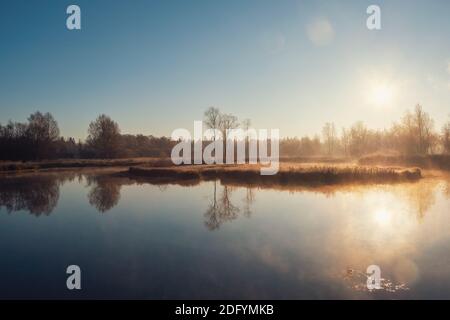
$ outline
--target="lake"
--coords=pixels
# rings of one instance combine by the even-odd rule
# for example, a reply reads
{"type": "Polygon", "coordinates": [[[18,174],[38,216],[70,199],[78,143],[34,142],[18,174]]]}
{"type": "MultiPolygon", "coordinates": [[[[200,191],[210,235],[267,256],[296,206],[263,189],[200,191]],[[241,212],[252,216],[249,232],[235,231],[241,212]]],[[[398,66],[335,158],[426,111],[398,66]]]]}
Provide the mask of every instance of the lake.
{"type": "Polygon", "coordinates": [[[227,185],[219,181],[158,183],[115,176],[104,171],[49,172],[5,177],[0,178],[0,298],[57,298],[228,299],[372,299],[425,298],[450,299],[450,179],[442,177],[428,178],[416,183],[364,186],[302,187],[227,185]],[[81,269],[82,290],[66,289],[66,267],[77,264],[81,269]],[[368,265],[377,265],[381,268],[382,289],[369,291],[366,286],[368,265]]]}

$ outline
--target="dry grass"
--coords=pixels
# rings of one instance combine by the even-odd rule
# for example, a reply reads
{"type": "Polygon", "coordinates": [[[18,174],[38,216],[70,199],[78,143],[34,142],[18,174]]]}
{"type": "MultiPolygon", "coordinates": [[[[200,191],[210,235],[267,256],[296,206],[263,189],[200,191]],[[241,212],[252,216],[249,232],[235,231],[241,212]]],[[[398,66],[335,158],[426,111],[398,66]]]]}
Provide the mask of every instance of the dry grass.
{"type": "Polygon", "coordinates": [[[348,183],[389,183],[396,182],[415,181],[421,179],[421,170],[417,168],[407,169],[403,169],[388,167],[374,167],[350,165],[318,165],[282,164],[279,171],[276,175],[266,176],[260,175],[260,165],[218,165],[212,166],[204,165],[157,168],[151,167],[130,167],[127,175],[137,177],[164,180],[211,180],[218,179],[229,183],[241,181],[261,185],[269,184],[292,185],[324,185],[348,183]]]}
{"type": "Polygon", "coordinates": [[[57,160],[37,162],[0,162],[0,173],[12,173],[70,169],[79,168],[114,168],[129,167],[126,175],[148,179],[159,180],[183,181],[186,183],[194,181],[220,179],[225,182],[238,183],[242,182],[261,185],[325,185],[349,183],[387,183],[419,180],[422,176],[421,170],[414,168],[407,169],[400,167],[381,167],[374,165],[359,165],[348,163],[318,163],[282,162],[278,173],[273,176],[260,176],[260,165],[198,165],[174,166],[170,159],[148,158],[131,158],[129,159],[119,159],[107,160],[91,159],[57,160]]]}
{"type": "Polygon", "coordinates": [[[50,169],[69,168],[93,168],[116,167],[125,167],[141,165],[156,167],[172,165],[171,159],[149,158],[130,158],[128,159],[64,159],[40,161],[29,162],[5,161],[0,162],[0,172],[13,172],[34,171],[50,169]]]}

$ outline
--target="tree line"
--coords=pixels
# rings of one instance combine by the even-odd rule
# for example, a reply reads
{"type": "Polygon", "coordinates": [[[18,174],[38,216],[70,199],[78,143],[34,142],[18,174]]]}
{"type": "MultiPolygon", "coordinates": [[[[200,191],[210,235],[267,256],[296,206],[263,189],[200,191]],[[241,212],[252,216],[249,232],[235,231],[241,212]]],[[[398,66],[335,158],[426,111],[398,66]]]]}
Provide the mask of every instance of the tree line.
{"type": "MultiPolygon", "coordinates": [[[[26,123],[8,121],[5,125],[0,124],[0,160],[34,160],[76,158],[100,158],[169,157],[172,149],[177,142],[167,137],[158,137],[142,135],[121,134],[119,124],[103,113],[89,124],[87,140],[77,142],[71,137],[67,138],[61,137],[58,123],[50,113],[42,113],[38,111],[29,116],[26,123]]],[[[440,131],[435,130],[433,119],[425,112],[421,106],[417,105],[413,111],[407,111],[400,121],[392,125],[389,129],[375,130],[367,128],[363,122],[359,121],[349,128],[342,128],[339,134],[333,122],[329,122],[324,125],[320,135],[286,138],[280,139],[280,156],[285,157],[333,156],[358,157],[379,152],[394,152],[404,155],[422,155],[440,153],[450,153],[450,121],[446,123],[440,131]]],[[[245,130],[250,128],[251,122],[248,118],[240,122],[237,117],[228,113],[222,113],[218,108],[210,107],[204,112],[204,123],[209,128],[218,129],[226,140],[226,130],[240,127],[245,130]]]]}
{"type": "Polygon", "coordinates": [[[435,130],[434,121],[423,109],[421,105],[416,105],[413,111],[406,111],[404,115],[399,122],[394,123],[390,128],[381,130],[375,130],[367,128],[363,122],[359,121],[349,128],[342,128],[339,136],[333,123],[326,123],[322,130],[322,136],[323,146],[317,152],[330,156],[360,157],[368,154],[377,153],[396,153],[402,155],[420,155],[450,153],[450,120],[445,124],[440,131],[435,130]]]}
{"type": "Polygon", "coordinates": [[[166,137],[156,137],[152,136],[121,134],[119,125],[109,117],[102,114],[89,124],[87,139],[83,143],[80,139],[77,143],[73,137],[65,138],[60,136],[60,132],[57,122],[51,114],[38,111],[29,116],[26,123],[14,122],[10,121],[5,125],[0,124],[0,160],[33,160],[91,158],[108,158],[157,157],[168,157],[175,143],[166,137]]]}

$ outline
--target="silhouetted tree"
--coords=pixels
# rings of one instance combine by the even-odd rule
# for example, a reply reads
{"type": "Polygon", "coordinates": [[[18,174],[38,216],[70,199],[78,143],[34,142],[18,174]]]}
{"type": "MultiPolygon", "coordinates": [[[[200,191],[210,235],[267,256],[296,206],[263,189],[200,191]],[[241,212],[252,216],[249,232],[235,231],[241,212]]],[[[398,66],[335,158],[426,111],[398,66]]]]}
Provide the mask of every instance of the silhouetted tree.
{"type": "Polygon", "coordinates": [[[56,121],[50,113],[43,114],[38,111],[28,117],[28,126],[27,130],[28,136],[31,140],[33,146],[35,157],[36,159],[50,158],[55,152],[55,147],[54,143],[58,140],[59,136],[59,130],[58,125],[56,121]]]}
{"type": "Polygon", "coordinates": [[[94,121],[90,123],[88,130],[88,135],[87,142],[88,146],[94,150],[96,156],[102,158],[113,158],[118,156],[120,143],[120,130],[118,124],[109,117],[103,114],[94,121]]]}

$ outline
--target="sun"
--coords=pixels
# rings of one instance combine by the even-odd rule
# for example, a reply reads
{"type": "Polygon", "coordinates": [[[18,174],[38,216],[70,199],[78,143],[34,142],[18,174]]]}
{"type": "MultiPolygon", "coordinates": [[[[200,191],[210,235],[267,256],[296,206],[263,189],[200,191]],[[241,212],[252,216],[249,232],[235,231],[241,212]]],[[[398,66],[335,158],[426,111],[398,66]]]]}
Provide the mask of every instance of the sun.
{"type": "Polygon", "coordinates": [[[374,212],[374,217],[375,223],[376,221],[378,225],[385,226],[390,225],[392,217],[391,213],[388,210],[384,209],[378,209],[378,210],[374,212]]]}
{"type": "Polygon", "coordinates": [[[382,84],[374,86],[369,94],[369,99],[371,103],[377,106],[382,107],[388,106],[392,104],[394,96],[394,91],[393,87],[385,84],[382,84]]]}

